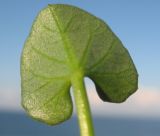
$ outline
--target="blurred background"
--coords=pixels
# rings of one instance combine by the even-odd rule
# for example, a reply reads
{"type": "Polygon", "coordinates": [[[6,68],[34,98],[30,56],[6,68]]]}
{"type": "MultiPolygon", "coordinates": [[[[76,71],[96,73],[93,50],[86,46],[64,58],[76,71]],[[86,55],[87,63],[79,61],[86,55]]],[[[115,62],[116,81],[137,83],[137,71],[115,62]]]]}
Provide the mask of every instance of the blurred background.
{"type": "Polygon", "coordinates": [[[79,132],[75,110],[71,119],[59,125],[51,127],[33,120],[26,115],[20,104],[20,90],[21,92],[20,83],[20,58],[22,49],[25,41],[29,33],[33,20],[41,9],[47,6],[47,4],[58,3],[69,4],[77,6],[87,11],[104,20],[121,40],[130,53],[138,70],[139,76],[139,90],[134,94],[125,102],[121,104],[117,104],[105,103],[100,100],[95,91],[95,87],[92,81],[87,78],[85,80],[94,121],[95,131],[97,136],[160,136],[160,57],[160,0],[123,0],[119,1],[113,0],[94,0],[90,1],[82,0],[16,0],[13,1],[9,0],[0,0],[0,136],[61,136],[65,135],[70,136],[78,136],[79,132]]]}

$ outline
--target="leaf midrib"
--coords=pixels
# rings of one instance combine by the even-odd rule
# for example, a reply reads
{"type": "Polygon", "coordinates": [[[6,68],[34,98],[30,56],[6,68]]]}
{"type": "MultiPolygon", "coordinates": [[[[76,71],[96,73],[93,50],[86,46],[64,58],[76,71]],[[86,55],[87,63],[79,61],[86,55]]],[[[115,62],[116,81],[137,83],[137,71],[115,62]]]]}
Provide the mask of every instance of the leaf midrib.
{"type": "Polygon", "coordinates": [[[56,25],[61,37],[63,44],[64,49],[67,55],[67,61],[66,59],[67,63],[68,67],[69,65],[70,71],[71,73],[75,72],[75,69],[76,71],[79,67],[79,63],[77,58],[71,45],[69,42],[69,39],[62,29],[63,28],[62,25],[59,20],[55,12],[55,10],[53,10],[49,5],[49,9],[51,13],[52,17],[55,22],[56,25]]]}

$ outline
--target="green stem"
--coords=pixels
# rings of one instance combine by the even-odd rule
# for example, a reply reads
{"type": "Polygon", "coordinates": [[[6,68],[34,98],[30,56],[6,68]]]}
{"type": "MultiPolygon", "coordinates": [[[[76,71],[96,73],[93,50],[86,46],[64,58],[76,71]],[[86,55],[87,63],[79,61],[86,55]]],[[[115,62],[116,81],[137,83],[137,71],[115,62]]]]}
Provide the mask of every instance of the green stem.
{"type": "Polygon", "coordinates": [[[81,136],[94,136],[94,132],[92,120],[89,104],[88,99],[86,92],[86,91],[83,79],[83,74],[81,72],[77,72],[73,77],[72,80],[73,92],[77,110],[78,117],[80,129],[81,136]]]}

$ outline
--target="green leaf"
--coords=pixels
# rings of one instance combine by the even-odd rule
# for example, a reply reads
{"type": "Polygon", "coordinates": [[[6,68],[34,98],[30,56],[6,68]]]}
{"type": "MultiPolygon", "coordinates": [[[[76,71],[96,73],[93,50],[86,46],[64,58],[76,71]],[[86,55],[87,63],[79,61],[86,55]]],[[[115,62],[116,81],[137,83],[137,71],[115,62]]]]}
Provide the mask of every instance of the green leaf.
{"type": "Polygon", "coordinates": [[[32,117],[51,125],[57,124],[66,120],[72,115],[72,102],[70,94],[70,88],[73,84],[74,78],[77,72],[84,77],[86,76],[92,79],[96,86],[98,94],[102,100],[117,103],[125,101],[130,95],[136,91],[137,87],[137,72],[128,51],[124,48],[121,42],[108,26],[108,25],[98,18],[78,8],[67,5],[55,4],[57,5],[50,5],[41,11],[35,20],[30,33],[25,43],[22,55],[21,62],[22,95],[22,105],[32,117]]]}

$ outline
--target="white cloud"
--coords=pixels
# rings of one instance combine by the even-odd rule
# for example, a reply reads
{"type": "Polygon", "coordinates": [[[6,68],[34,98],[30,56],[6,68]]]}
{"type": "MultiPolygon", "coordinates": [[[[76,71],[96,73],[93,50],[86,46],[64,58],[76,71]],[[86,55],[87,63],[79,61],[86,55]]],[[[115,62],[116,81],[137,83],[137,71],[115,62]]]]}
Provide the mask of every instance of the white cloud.
{"type": "Polygon", "coordinates": [[[90,90],[88,93],[89,98],[92,111],[93,114],[99,116],[112,116],[135,117],[144,117],[155,118],[160,117],[160,90],[155,88],[148,88],[140,87],[138,90],[138,91],[128,98],[126,102],[118,104],[116,104],[104,102],[99,98],[94,88],[90,88],[90,90]]]}
{"type": "Polygon", "coordinates": [[[1,89],[0,92],[0,111],[22,111],[22,109],[20,103],[20,92],[18,88],[18,90],[16,89],[1,89]]]}

